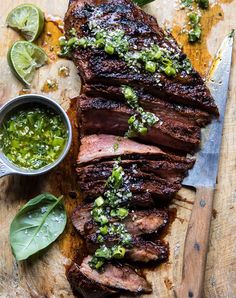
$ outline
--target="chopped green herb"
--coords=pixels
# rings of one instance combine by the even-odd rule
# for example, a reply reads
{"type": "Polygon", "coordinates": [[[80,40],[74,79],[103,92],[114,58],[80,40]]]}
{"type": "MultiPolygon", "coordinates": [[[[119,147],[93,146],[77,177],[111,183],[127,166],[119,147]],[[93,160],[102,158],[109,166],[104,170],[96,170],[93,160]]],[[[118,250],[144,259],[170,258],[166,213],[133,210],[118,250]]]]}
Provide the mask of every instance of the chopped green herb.
{"type": "Polygon", "coordinates": [[[116,152],[119,148],[119,143],[114,143],[113,148],[114,148],[114,152],[116,152]]]}
{"type": "Polygon", "coordinates": [[[115,51],[114,47],[110,46],[111,45],[106,45],[104,49],[104,51],[110,55],[113,55],[115,51]]]}
{"type": "Polygon", "coordinates": [[[60,155],[66,143],[68,133],[62,118],[52,110],[41,106],[27,107],[25,107],[12,113],[6,121],[0,126],[0,148],[10,161],[20,167],[30,169],[38,169],[53,163],[60,155]]]}
{"type": "Polygon", "coordinates": [[[90,263],[91,268],[98,270],[104,265],[106,261],[115,258],[123,258],[125,254],[125,247],[130,247],[132,244],[132,236],[128,232],[125,225],[120,222],[128,216],[129,212],[128,208],[122,207],[125,202],[126,204],[132,196],[132,194],[129,190],[126,184],[127,178],[121,166],[119,166],[119,161],[116,161],[111,174],[106,183],[106,192],[95,200],[91,213],[93,220],[97,223],[99,227],[96,233],[97,235],[96,242],[100,244],[100,246],[96,251],[90,263]],[[116,237],[117,245],[110,248],[106,247],[105,242],[107,235],[114,236],[116,237]]]}
{"type": "Polygon", "coordinates": [[[136,93],[131,87],[127,86],[124,85],[122,88],[122,92],[128,104],[131,108],[136,109],[139,107],[138,98],[137,94],[136,93]]]}
{"type": "Polygon", "coordinates": [[[123,219],[127,217],[129,213],[128,209],[122,208],[118,208],[116,212],[116,216],[120,218],[121,219],[123,219]]]}
{"type": "Polygon", "coordinates": [[[147,125],[149,127],[151,127],[160,120],[159,119],[155,114],[154,114],[150,112],[145,112],[141,109],[139,109],[138,113],[134,115],[131,116],[128,121],[129,127],[128,132],[127,130],[126,136],[129,138],[135,137],[140,134],[143,135],[145,135],[148,131],[147,125]]]}
{"type": "Polygon", "coordinates": [[[191,7],[193,3],[193,0],[181,0],[181,7],[191,7]]]}
{"type": "Polygon", "coordinates": [[[95,203],[95,206],[100,207],[104,204],[104,200],[101,196],[97,198],[94,203],[95,203]]]}
{"type": "Polygon", "coordinates": [[[103,258],[107,260],[110,260],[112,257],[112,253],[111,249],[108,248],[104,245],[101,246],[101,247],[97,249],[95,253],[95,257],[99,258],[103,258]]]}
{"type": "MultiPolygon", "coordinates": [[[[128,121],[129,127],[128,132],[127,130],[126,136],[129,138],[135,137],[140,134],[144,135],[146,134],[148,130],[147,126],[151,127],[152,126],[157,122],[159,121],[159,118],[154,114],[150,112],[145,112],[139,105],[138,97],[135,91],[129,86],[122,86],[122,92],[126,100],[128,105],[133,109],[134,109],[135,114],[130,117],[128,121]]],[[[167,66],[169,69],[166,70],[170,72],[169,76],[170,75],[175,71],[173,67],[170,66],[167,66]]],[[[166,64],[170,63],[169,61],[165,61],[166,64]]]]}
{"type": "Polygon", "coordinates": [[[107,235],[108,233],[108,226],[106,225],[101,227],[100,226],[99,230],[102,235],[107,235]]]}
{"type": "Polygon", "coordinates": [[[74,33],[68,41],[63,37],[60,38],[61,51],[60,56],[64,57],[69,56],[77,47],[84,48],[90,47],[95,49],[98,48],[102,49],[109,55],[116,55],[122,60],[126,61],[127,65],[139,71],[144,70],[153,74],[157,72],[165,74],[166,63],[167,59],[175,70],[170,73],[174,76],[177,73],[185,69],[188,73],[193,69],[187,59],[181,59],[180,56],[173,53],[166,48],[162,48],[155,44],[147,48],[145,47],[139,50],[130,50],[130,37],[126,35],[124,31],[119,29],[107,30],[99,28],[90,23],[91,31],[91,35],[79,39],[74,33]]]}
{"type": "Polygon", "coordinates": [[[205,9],[209,8],[209,0],[196,0],[196,1],[198,4],[200,8],[205,9]]]}
{"type": "Polygon", "coordinates": [[[187,17],[189,17],[190,27],[191,25],[191,30],[189,32],[189,41],[193,43],[199,41],[201,37],[201,32],[200,17],[197,13],[192,13],[187,17]]]}
{"type": "Polygon", "coordinates": [[[189,19],[190,22],[192,26],[195,26],[199,24],[200,20],[200,18],[198,14],[196,13],[192,13],[188,15],[189,19]]]}
{"type": "Polygon", "coordinates": [[[151,61],[147,61],[145,65],[145,70],[146,70],[151,73],[155,73],[156,71],[156,63],[151,61]]]}
{"type": "Polygon", "coordinates": [[[124,258],[126,251],[126,249],[125,248],[121,246],[118,246],[113,248],[112,257],[116,259],[120,259],[124,258]]]}
{"type": "Polygon", "coordinates": [[[201,37],[201,33],[202,31],[200,26],[195,26],[194,28],[189,31],[189,41],[193,43],[199,41],[201,37]]]}

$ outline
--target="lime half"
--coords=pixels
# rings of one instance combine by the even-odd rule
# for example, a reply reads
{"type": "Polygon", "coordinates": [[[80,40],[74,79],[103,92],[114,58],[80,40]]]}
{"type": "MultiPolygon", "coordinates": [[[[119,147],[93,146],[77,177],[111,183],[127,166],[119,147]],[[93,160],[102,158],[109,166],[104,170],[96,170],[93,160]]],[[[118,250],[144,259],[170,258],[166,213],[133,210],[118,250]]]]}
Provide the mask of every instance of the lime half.
{"type": "Polygon", "coordinates": [[[35,45],[29,42],[25,41],[16,41],[13,45],[8,52],[8,62],[10,67],[12,71],[17,77],[21,81],[28,86],[32,82],[36,69],[44,65],[47,61],[47,57],[46,53],[42,49],[35,45]]]}
{"type": "Polygon", "coordinates": [[[29,41],[33,41],[37,39],[41,33],[43,29],[44,25],[44,15],[42,11],[37,7],[35,5],[29,4],[22,4],[13,9],[8,15],[6,21],[8,26],[20,32],[23,37],[29,41]]]}

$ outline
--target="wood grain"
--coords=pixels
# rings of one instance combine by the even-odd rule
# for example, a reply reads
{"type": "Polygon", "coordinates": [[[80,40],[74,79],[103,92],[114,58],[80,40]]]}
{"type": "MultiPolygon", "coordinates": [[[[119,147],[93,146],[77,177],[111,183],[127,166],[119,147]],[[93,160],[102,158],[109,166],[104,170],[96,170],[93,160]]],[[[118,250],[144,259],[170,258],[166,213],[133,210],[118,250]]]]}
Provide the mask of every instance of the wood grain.
{"type": "Polygon", "coordinates": [[[182,280],[180,286],[176,287],[174,291],[177,298],[201,298],[203,294],[203,285],[205,273],[205,269],[207,252],[208,248],[209,232],[211,221],[212,210],[213,206],[214,190],[213,188],[208,188],[202,187],[196,189],[196,195],[187,231],[185,241],[184,251],[183,266],[182,280]]]}
{"type": "MultiPolygon", "coordinates": [[[[26,262],[17,263],[12,256],[8,238],[10,223],[20,206],[35,195],[43,191],[52,191],[55,195],[64,194],[66,207],[69,214],[81,198],[71,199],[69,192],[76,190],[76,184],[74,172],[74,160],[77,149],[75,145],[65,163],[55,171],[49,175],[33,178],[11,176],[0,180],[0,241],[1,245],[0,256],[0,297],[7,298],[24,298],[33,297],[62,298],[73,297],[68,283],[65,278],[65,267],[81,242],[69,223],[66,231],[59,240],[39,258],[30,260],[26,262]]],[[[236,48],[234,48],[233,67],[224,130],[220,166],[214,202],[208,255],[205,275],[204,292],[203,296],[207,298],[236,298],[236,214],[236,107],[235,103],[236,89],[236,48]]],[[[209,12],[205,12],[203,19],[204,41],[201,45],[190,46],[185,44],[185,39],[179,33],[185,19],[184,12],[174,10],[176,0],[157,0],[145,8],[161,22],[169,26],[174,26],[174,36],[183,43],[185,50],[193,61],[196,68],[205,74],[214,54],[224,37],[232,28],[236,28],[236,0],[211,1],[215,5],[209,12]]],[[[165,298],[173,297],[173,287],[179,284],[181,279],[184,241],[194,199],[194,193],[183,188],[173,202],[172,208],[176,209],[176,218],[169,232],[165,238],[170,244],[170,255],[169,262],[158,267],[154,270],[146,270],[147,279],[153,284],[153,295],[143,295],[143,298],[165,298]]],[[[5,26],[6,15],[15,6],[21,3],[28,2],[37,4],[48,14],[55,15],[63,17],[67,7],[67,0],[32,0],[28,1],[16,0],[0,2],[0,104],[17,95],[22,88],[21,84],[13,77],[8,67],[6,57],[7,51],[12,42],[19,39],[19,35],[5,26]]],[[[64,60],[58,60],[49,64],[38,71],[32,87],[32,92],[41,93],[42,87],[46,79],[57,79],[59,86],[58,90],[48,95],[61,102],[64,108],[68,108],[69,99],[78,94],[80,90],[80,80],[72,63],[64,60]],[[70,76],[66,78],[59,78],[57,74],[60,65],[67,65],[70,69],[70,76]]]]}

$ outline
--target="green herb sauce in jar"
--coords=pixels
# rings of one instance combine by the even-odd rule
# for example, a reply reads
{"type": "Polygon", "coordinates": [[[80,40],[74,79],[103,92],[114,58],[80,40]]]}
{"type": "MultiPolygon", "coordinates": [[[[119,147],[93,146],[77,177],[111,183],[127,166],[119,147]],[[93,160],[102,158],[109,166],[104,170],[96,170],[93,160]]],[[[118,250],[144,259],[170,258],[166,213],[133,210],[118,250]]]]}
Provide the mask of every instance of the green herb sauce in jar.
{"type": "Polygon", "coordinates": [[[68,136],[68,132],[62,118],[51,109],[40,106],[33,106],[18,110],[17,110],[10,115],[2,124],[0,128],[0,148],[7,158],[14,164],[22,168],[37,170],[52,163],[57,160],[64,148],[68,136]]]}

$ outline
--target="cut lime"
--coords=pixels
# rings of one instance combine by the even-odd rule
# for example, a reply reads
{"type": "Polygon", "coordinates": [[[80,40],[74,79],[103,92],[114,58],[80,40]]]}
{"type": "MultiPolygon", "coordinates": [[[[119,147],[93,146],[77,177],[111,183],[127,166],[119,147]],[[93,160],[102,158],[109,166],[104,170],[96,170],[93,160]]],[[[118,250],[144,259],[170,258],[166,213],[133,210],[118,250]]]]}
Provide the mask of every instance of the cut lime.
{"type": "Polygon", "coordinates": [[[35,45],[29,42],[25,41],[16,41],[13,45],[8,52],[8,62],[10,67],[12,71],[17,77],[21,81],[27,85],[30,85],[34,77],[36,69],[42,66],[46,63],[47,59],[47,55],[42,49],[35,45]]]}
{"type": "Polygon", "coordinates": [[[44,15],[42,11],[37,7],[35,5],[29,4],[22,4],[13,9],[8,15],[6,21],[8,26],[20,32],[23,36],[23,37],[29,41],[33,41],[37,39],[41,33],[43,29],[44,25],[44,15]]]}

